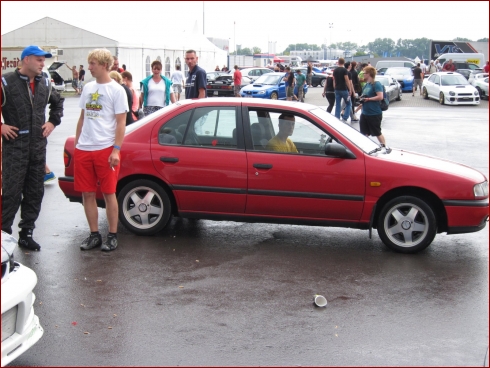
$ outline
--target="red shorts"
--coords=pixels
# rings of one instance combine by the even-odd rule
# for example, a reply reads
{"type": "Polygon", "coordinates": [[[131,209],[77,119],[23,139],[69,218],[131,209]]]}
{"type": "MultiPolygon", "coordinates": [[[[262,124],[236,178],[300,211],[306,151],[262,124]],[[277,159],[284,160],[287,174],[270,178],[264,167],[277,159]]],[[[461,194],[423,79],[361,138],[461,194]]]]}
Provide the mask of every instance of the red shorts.
{"type": "Polygon", "coordinates": [[[107,194],[112,194],[116,192],[117,183],[119,174],[120,164],[112,168],[109,164],[109,157],[113,150],[112,146],[102,150],[92,151],[84,151],[75,148],[74,157],[75,166],[74,167],[74,187],[76,191],[83,192],[97,192],[97,185],[100,183],[101,192],[107,194]]]}

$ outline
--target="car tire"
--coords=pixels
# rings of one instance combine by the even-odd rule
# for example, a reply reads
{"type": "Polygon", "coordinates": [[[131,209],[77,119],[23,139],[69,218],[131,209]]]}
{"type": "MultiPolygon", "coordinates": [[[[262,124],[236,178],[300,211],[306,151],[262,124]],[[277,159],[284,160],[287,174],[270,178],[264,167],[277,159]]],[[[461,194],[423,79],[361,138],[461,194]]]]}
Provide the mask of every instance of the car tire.
{"type": "Polygon", "coordinates": [[[143,179],[139,179],[128,183],[123,188],[118,195],[119,213],[119,220],[128,230],[137,235],[153,235],[163,229],[167,224],[170,218],[172,211],[170,198],[165,190],[154,181],[143,179]]]}
{"type": "Polygon", "coordinates": [[[445,97],[443,93],[444,92],[440,92],[439,97],[439,103],[442,105],[446,104],[445,103],[445,97]]]}
{"type": "Polygon", "coordinates": [[[278,98],[278,96],[277,92],[272,92],[270,96],[270,99],[275,100],[279,99],[278,98]]]}
{"type": "Polygon", "coordinates": [[[428,247],[434,239],[437,232],[437,222],[432,207],[423,200],[412,196],[400,196],[389,201],[382,209],[379,215],[377,225],[377,230],[380,237],[385,245],[396,252],[407,253],[416,253],[428,247]]]}
{"type": "Polygon", "coordinates": [[[479,94],[481,100],[482,98],[483,100],[484,95],[482,90],[478,85],[476,88],[479,94]]]}
{"type": "Polygon", "coordinates": [[[324,79],[322,79],[320,83],[321,87],[325,87],[326,82],[326,78],[324,79]]]}
{"type": "Polygon", "coordinates": [[[312,87],[317,87],[319,85],[317,84],[312,84],[312,87]]]}
{"type": "Polygon", "coordinates": [[[395,100],[397,101],[401,101],[402,94],[400,89],[398,92],[398,95],[395,100]]]}
{"type": "Polygon", "coordinates": [[[423,87],[423,98],[425,99],[429,99],[428,91],[427,91],[426,87],[423,87]]]}

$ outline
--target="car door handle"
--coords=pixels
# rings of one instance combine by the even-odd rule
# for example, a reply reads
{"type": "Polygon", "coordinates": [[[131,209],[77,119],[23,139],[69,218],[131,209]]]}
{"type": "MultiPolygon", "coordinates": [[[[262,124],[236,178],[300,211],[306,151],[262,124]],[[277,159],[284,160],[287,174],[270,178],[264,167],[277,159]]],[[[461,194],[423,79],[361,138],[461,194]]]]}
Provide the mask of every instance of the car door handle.
{"type": "Polygon", "coordinates": [[[179,159],[175,157],[166,157],[162,156],[161,158],[160,156],[160,161],[165,162],[171,163],[175,163],[179,161],[179,159]]]}
{"type": "Polygon", "coordinates": [[[264,164],[257,163],[253,164],[253,167],[259,169],[270,169],[274,166],[271,164],[264,164]]]}

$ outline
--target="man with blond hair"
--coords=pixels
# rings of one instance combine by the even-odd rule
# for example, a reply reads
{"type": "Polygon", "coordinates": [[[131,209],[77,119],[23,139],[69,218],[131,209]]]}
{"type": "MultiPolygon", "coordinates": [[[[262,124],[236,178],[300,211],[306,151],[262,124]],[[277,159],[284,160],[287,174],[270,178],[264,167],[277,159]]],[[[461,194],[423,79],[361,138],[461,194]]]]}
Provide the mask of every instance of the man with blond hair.
{"type": "Polygon", "coordinates": [[[129,108],[126,93],[122,86],[112,79],[109,74],[113,61],[111,53],[105,49],[95,49],[88,54],[88,69],[96,81],[85,84],[79,103],[81,110],[76,131],[75,142],[75,163],[74,184],[75,190],[82,192],[83,204],[91,234],[82,242],[80,249],[87,250],[100,246],[102,251],[113,251],[117,246],[118,202],[115,194],[120,166],[120,152],[125,132],[126,118],[129,108]],[[109,233],[104,244],[98,229],[98,211],[96,199],[96,192],[98,181],[104,197],[109,228],[109,233]]]}

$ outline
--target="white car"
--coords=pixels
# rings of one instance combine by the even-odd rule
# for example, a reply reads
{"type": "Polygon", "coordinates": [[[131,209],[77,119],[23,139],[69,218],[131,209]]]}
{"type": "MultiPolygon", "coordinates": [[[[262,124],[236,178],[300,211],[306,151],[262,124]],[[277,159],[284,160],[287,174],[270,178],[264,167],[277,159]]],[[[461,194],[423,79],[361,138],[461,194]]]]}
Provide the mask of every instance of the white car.
{"type": "Polygon", "coordinates": [[[43,74],[50,79],[53,88],[59,91],[65,91],[66,89],[64,80],[58,72],[58,70],[61,66],[65,64],[65,62],[63,61],[56,61],[53,63],[48,67],[43,69],[43,74]]]}
{"type": "Polygon", "coordinates": [[[2,327],[1,340],[1,367],[7,365],[31,347],[40,339],[44,332],[39,322],[39,318],[34,313],[34,307],[35,296],[32,291],[37,283],[37,277],[33,270],[13,260],[13,253],[17,246],[17,240],[10,235],[2,231],[1,237],[2,251],[1,256],[2,268],[1,291],[1,321],[2,327]]]}
{"type": "Polygon", "coordinates": [[[488,99],[488,84],[489,74],[487,73],[481,73],[474,75],[470,76],[469,83],[475,87],[479,93],[481,99],[486,98],[488,99]]]}
{"type": "Polygon", "coordinates": [[[240,70],[242,76],[245,76],[249,78],[253,81],[254,81],[262,75],[268,73],[273,72],[273,70],[266,68],[262,68],[256,67],[258,68],[245,68],[240,70]]]}
{"type": "Polygon", "coordinates": [[[437,99],[441,105],[447,104],[450,105],[476,105],[480,104],[480,95],[476,88],[469,84],[468,80],[461,74],[454,72],[438,72],[433,74],[428,78],[423,80],[423,95],[425,99],[437,99]]]}

